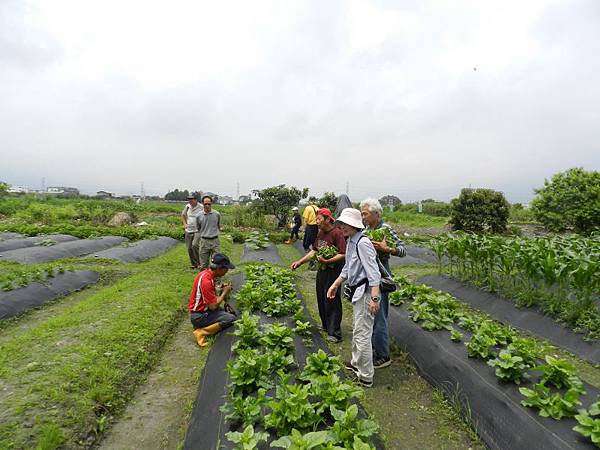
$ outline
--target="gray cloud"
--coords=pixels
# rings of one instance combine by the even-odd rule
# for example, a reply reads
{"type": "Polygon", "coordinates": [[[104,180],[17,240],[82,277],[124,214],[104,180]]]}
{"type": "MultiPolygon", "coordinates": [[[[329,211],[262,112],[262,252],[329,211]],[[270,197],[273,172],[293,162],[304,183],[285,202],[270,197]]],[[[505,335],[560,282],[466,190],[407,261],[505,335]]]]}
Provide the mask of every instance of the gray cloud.
{"type": "MultiPolygon", "coordinates": [[[[291,4],[292,12],[255,11],[230,37],[224,31],[207,43],[203,36],[182,43],[181,55],[173,59],[178,43],[155,51],[133,46],[131,34],[118,35],[125,49],[150,50],[145,57],[110,47],[115,55],[100,46],[102,34],[89,41],[77,34],[64,34],[42,21],[34,21],[24,2],[13,0],[0,6],[0,135],[1,178],[15,184],[37,185],[43,175],[54,184],[77,185],[92,192],[100,188],[135,193],[144,180],[147,192],[162,193],[175,187],[208,189],[234,195],[237,180],[243,192],[280,183],[311,187],[312,192],[343,191],[349,180],[351,196],[360,197],[393,193],[410,200],[426,197],[449,199],[467,185],[491,187],[505,191],[511,201],[527,201],[546,176],[573,166],[599,170],[600,68],[600,6],[594,1],[531,3],[508,2],[496,11],[483,5],[437,2],[302,2],[291,4]]],[[[160,30],[168,38],[172,16],[160,30]]],[[[115,33],[108,22],[98,29],[115,33]]],[[[142,33],[134,42],[145,42],[142,33]]]]}

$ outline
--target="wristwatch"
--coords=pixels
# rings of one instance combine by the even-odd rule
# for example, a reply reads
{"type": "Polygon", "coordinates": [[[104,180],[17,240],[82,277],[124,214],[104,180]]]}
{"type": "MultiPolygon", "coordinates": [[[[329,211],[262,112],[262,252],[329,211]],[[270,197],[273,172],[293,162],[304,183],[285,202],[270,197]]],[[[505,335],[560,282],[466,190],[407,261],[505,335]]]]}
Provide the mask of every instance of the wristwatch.
{"type": "Polygon", "coordinates": [[[380,299],[380,297],[376,296],[372,296],[371,299],[373,302],[378,303],[380,299]]]}

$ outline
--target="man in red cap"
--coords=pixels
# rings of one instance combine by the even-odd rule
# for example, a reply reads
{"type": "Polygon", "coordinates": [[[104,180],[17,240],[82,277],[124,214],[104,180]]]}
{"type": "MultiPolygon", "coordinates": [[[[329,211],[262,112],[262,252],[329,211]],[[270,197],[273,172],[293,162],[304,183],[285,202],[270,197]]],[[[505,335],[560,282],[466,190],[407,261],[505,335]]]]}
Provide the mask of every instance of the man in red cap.
{"type": "Polygon", "coordinates": [[[334,225],[334,219],[330,210],[326,208],[320,208],[317,212],[316,218],[318,229],[317,237],[310,251],[300,259],[291,264],[291,269],[294,270],[314,258],[320,263],[316,278],[316,288],[318,307],[323,330],[328,333],[328,339],[332,342],[338,342],[342,341],[341,326],[342,313],[341,294],[339,290],[333,299],[328,299],[326,294],[330,286],[339,276],[345,261],[346,242],[341,230],[334,225]],[[318,250],[327,245],[335,247],[337,253],[328,259],[317,255],[318,250]]]}

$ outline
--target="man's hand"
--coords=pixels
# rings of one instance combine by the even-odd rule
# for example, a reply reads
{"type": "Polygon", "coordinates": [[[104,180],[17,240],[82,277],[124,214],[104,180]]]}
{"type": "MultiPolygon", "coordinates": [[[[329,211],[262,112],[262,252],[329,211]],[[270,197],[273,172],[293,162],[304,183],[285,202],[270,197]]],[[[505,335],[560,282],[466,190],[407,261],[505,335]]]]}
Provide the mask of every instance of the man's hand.
{"type": "Polygon", "coordinates": [[[317,256],[317,261],[323,264],[327,264],[329,261],[329,259],[324,258],[321,256],[317,256]]]}
{"type": "Polygon", "coordinates": [[[226,295],[228,294],[232,291],[233,287],[232,287],[231,283],[224,283],[222,287],[222,293],[226,295]]]}
{"type": "Polygon", "coordinates": [[[371,241],[376,251],[380,252],[389,253],[390,253],[391,249],[387,244],[384,239],[384,241],[378,242],[380,241],[371,241]]]}
{"type": "Polygon", "coordinates": [[[300,261],[294,261],[291,265],[291,270],[295,270],[299,267],[301,266],[300,261]]]}
{"type": "Polygon", "coordinates": [[[371,315],[375,316],[379,310],[380,307],[379,302],[376,302],[372,300],[370,300],[368,308],[371,315]]]}

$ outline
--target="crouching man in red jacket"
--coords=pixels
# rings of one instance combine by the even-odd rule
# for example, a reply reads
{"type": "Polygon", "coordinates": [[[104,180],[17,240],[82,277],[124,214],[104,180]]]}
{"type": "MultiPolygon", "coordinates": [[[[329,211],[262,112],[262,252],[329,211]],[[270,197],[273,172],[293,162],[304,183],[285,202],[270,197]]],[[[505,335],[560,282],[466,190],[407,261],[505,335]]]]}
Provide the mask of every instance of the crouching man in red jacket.
{"type": "Polygon", "coordinates": [[[194,329],[193,333],[200,347],[204,347],[208,345],[205,338],[231,326],[236,319],[235,315],[224,310],[221,306],[224,305],[232,289],[231,283],[223,284],[221,295],[217,296],[216,291],[216,279],[222,277],[231,269],[235,267],[226,255],[219,253],[215,253],[212,257],[210,264],[208,268],[198,273],[194,281],[193,287],[188,304],[188,309],[190,313],[190,319],[194,329]]]}

